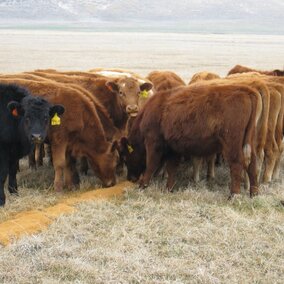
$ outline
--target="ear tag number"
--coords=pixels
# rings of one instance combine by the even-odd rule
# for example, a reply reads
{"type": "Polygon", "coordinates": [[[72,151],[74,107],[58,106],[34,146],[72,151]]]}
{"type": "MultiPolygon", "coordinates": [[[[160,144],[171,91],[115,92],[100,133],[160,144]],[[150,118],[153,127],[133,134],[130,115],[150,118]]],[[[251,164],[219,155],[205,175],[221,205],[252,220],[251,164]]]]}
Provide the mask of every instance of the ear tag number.
{"type": "Polygon", "coordinates": [[[127,145],[128,151],[130,154],[134,151],[133,147],[131,145],[127,145]]]}
{"type": "Polygon", "coordinates": [[[149,92],[146,90],[142,90],[144,91],[140,92],[140,97],[143,98],[148,98],[149,96],[149,92]]]}
{"type": "Polygon", "coordinates": [[[51,120],[51,124],[52,126],[59,125],[61,124],[61,120],[57,113],[55,113],[55,114],[51,120]]]}

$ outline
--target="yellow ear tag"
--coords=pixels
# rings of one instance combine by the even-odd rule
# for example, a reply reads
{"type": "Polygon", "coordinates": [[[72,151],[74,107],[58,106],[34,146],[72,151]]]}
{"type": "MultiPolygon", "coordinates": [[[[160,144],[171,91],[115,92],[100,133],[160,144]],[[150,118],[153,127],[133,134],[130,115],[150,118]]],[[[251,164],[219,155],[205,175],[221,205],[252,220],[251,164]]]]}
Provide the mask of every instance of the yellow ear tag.
{"type": "Polygon", "coordinates": [[[131,145],[127,145],[128,151],[130,154],[134,151],[134,150],[131,145]]]}
{"type": "Polygon", "coordinates": [[[51,121],[51,125],[54,125],[52,126],[56,125],[60,125],[61,124],[61,120],[57,113],[56,112],[51,121]]]}
{"type": "Polygon", "coordinates": [[[140,92],[140,97],[143,98],[148,98],[149,96],[149,92],[146,90],[142,90],[144,91],[140,92]]]}

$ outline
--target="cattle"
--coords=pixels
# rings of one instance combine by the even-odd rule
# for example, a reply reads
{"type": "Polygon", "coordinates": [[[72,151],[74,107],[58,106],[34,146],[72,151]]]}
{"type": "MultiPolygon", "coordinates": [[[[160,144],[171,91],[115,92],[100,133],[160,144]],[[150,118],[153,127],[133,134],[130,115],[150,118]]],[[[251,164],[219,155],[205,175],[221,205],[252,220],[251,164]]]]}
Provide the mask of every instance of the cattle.
{"type": "MultiPolygon", "coordinates": [[[[100,119],[104,128],[105,133],[108,140],[112,140],[116,138],[120,137],[119,130],[115,126],[109,117],[103,106],[98,99],[89,92],[87,91],[89,90],[100,94],[100,88],[103,87],[103,93],[106,94],[105,91],[110,92],[105,86],[105,80],[101,83],[94,85],[92,79],[84,78],[80,76],[68,76],[61,74],[47,74],[38,72],[23,73],[3,76],[3,78],[12,78],[25,79],[43,82],[51,82],[51,83],[55,81],[63,84],[68,82],[68,86],[78,90],[80,93],[84,93],[92,102],[96,108],[100,119]]],[[[40,165],[42,160],[42,155],[38,155],[38,159],[35,159],[35,154],[38,152],[43,154],[43,145],[40,147],[36,147],[35,152],[37,152],[30,155],[29,160],[29,166],[36,169],[36,165],[40,165]]],[[[88,169],[87,162],[84,158],[81,162],[81,172],[86,173],[88,169]]],[[[119,116],[118,112],[111,112],[115,114],[114,118],[123,118],[123,116],[119,116]]],[[[108,104],[106,103],[107,106],[112,107],[116,102],[112,102],[108,104]]],[[[120,123],[124,123],[118,120],[115,120],[120,127],[120,123]]],[[[112,108],[112,110],[116,110],[119,108],[112,108]]],[[[126,116],[124,116],[124,120],[127,120],[126,116]]],[[[101,96],[104,97],[109,97],[107,96],[101,96]]]]}
{"type": "MultiPolygon", "coordinates": [[[[267,135],[268,129],[269,111],[270,107],[270,92],[267,85],[263,81],[258,78],[249,78],[245,76],[240,77],[242,78],[234,77],[223,79],[215,80],[208,82],[208,84],[221,85],[243,85],[248,86],[252,88],[257,92],[258,92],[261,97],[262,109],[261,116],[257,123],[256,134],[257,139],[256,140],[256,166],[258,178],[259,181],[263,161],[264,157],[264,150],[266,142],[267,135]]],[[[274,101],[274,96],[271,101],[274,101]]]]}
{"type": "MultiPolygon", "coordinates": [[[[193,155],[198,156],[206,156],[220,151],[228,163],[231,174],[231,196],[240,193],[241,174],[244,168],[248,171],[250,180],[250,196],[258,194],[258,187],[256,170],[255,135],[257,122],[261,114],[261,96],[251,88],[244,86],[213,86],[194,85],[177,89],[167,93],[154,95],[146,104],[134,123],[128,140],[124,139],[123,143],[128,146],[130,155],[137,155],[134,160],[143,160],[143,154],[146,153],[146,169],[140,180],[140,186],[146,187],[155,171],[159,168],[163,158],[167,160],[168,179],[167,184],[168,190],[174,186],[174,175],[181,156],[193,155]],[[130,144],[136,140],[131,135],[138,137],[135,145],[130,144]],[[145,152],[141,151],[144,144],[145,152]]],[[[137,176],[143,173],[143,167],[128,159],[127,164],[129,169],[137,176]]]]}
{"type": "MultiPolygon", "coordinates": [[[[55,115],[59,119],[65,110],[63,106],[57,103],[53,104],[41,97],[31,95],[27,90],[16,85],[0,83],[0,90],[0,147],[0,207],[5,204],[4,182],[9,174],[8,189],[11,194],[17,194],[17,182],[16,177],[18,162],[21,158],[27,155],[32,149],[34,143],[40,143],[45,139],[52,120],[55,115]]],[[[37,95],[36,91],[33,95],[37,95]]]]}
{"type": "Polygon", "coordinates": [[[228,73],[228,75],[239,73],[257,72],[258,73],[266,75],[275,76],[284,76],[284,70],[278,70],[278,69],[271,71],[262,71],[254,69],[245,66],[239,65],[235,65],[228,73]]]}
{"type": "MultiPolygon", "coordinates": [[[[137,131],[139,122],[141,120],[147,104],[147,101],[145,105],[142,109],[138,114],[138,116],[130,119],[129,124],[129,134],[127,138],[121,138],[121,154],[125,161],[127,168],[127,178],[132,181],[137,181],[142,171],[145,170],[145,152],[145,148],[143,142],[143,138],[140,137],[140,133],[141,132],[137,131]],[[132,147],[134,147],[136,151],[131,151],[132,147]],[[134,167],[130,166],[133,164],[137,165],[134,167]],[[129,142],[131,146],[128,145],[128,140],[129,142]]],[[[165,98],[171,95],[173,89],[185,86],[184,82],[179,76],[174,73],[170,71],[154,71],[149,73],[146,78],[153,83],[153,92],[159,94],[150,97],[151,104],[161,104],[165,98]]],[[[158,122],[160,119],[160,111],[155,114],[157,115],[153,121],[158,122]]]]}
{"type": "Polygon", "coordinates": [[[178,75],[171,71],[152,71],[147,75],[146,79],[147,79],[153,83],[155,92],[168,90],[176,88],[181,86],[185,86],[184,82],[178,75]]]}
{"type": "MultiPolygon", "coordinates": [[[[160,125],[161,115],[161,109],[159,108],[165,101],[168,97],[172,95],[173,91],[171,89],[164,91],[158,92],[150,98],[142,109],[134,119],[127,137],[122,137],[120,142],[121,148],[121,153],[126,165],[127,169],[127,179],[133,182],[137,181],[145,170],[146,166],[146,150],[144,142],[144,137],[142,134],[140,126],[143,121],[149,117],[151,118],[151,124],[148,125],[149,131],[159,129],[160,125]],[[155,109],[155,112],[152,112],[152,109],[155,109]]],[[[163,162],[159,165],[162,166],[163,162]]],[[[179,88],[183,88],[182,86],[179,88]]]]}
{"type": "Polygon", "coordinates": [[[193,75],[191,79],[188,84],[189,85],[195,83],[199,81],[205,81],[203,80],[207,81],[208,80],[219,79],[220,77],[219,75],[214,73],[203,71],[204,72],[199,72],[193,75]]]}
{"type": "MultiPolygon", "coordinates": [[[[193,171],[193,178],[195,182],[199,182],[200,178],[201,167],[204,161],[207,165],[207,180],[211,180],[215,178],[215,165],[216,157],[218,157],[218,160],[221,160],[220,154],[214,154],[212,155],[204,158],[196,157],[192,157],[193,171]]],[[[203,71],[204,72],[199,72],[193,75],[191,79],[188,84],[189,85],[193,84],[197,82],[209,81],[220,78],[220,76],[214,73],[203,71]]]]}
{"type": "MultiPolygon", "coordinates": [[[[269,113],[267,125],[267,134],[266,136],[259,131],[260,135],[258,137],[259,150],[263,144],[264,152],[264,165],[263,182],[270,182],[274,178],[278,178],[279,174],[279,164],[282,151],[283,124],[284,104],[284,93],[283,86],[277,82],[278,78],[271,76],[261,75],[257,73],[245,73],[243,74],[237,74],[228,76],[229,79],[237,80],[249,83],[252,80],[258,79],[266,85],[269,91],[269,113]]],[[[268,103],[263,102],[265,107],[268,103]]],[[[279,78],[280,81],[283,78],[279,78]]]]}
{"type": "Polygon", "coordinates": [[[51,127],[48,133],[48,139],[51,145],[53,165],[55,172],[54,185],[55,191],[61,191],[64,185],[68,188],[78,185],[79,181],[78,175],[74,166],[74,157],[87,157],[93,170],[101,180],[104,186],[111,186],[116,183],[115,170],[118,158],[117,143],[107,141],[106,135],[98,114],[98,110],[86,94],[70,87],[65,87],[55,82],[39,82],[20,79],[1,79],[0,82],[11,82],[27,88],[32,94],[36,94],[41,97],[52,103],[62,103],[65,107],[65,113],[58,125],[51,127]],[[61,180],[64,172],[64,184],[61,180]]]}

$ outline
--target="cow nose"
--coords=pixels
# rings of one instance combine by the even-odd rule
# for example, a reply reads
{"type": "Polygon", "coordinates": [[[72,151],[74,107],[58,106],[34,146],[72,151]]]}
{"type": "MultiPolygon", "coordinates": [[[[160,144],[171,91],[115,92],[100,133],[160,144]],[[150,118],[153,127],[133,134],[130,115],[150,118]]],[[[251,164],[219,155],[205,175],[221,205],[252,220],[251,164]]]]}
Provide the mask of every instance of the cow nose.
{"type": "Polygon", "coordinates": [[[32,133],[31,138],[34,143],[42,143],[43,141],[42,136],[39,134],[33,134],[32,133]]]}
{"type": "Polygon", "coordinates": [[[127,105],[126,109],[127,113],[132,114],[137,114],[138,110],[138,105],[127,105]]]}

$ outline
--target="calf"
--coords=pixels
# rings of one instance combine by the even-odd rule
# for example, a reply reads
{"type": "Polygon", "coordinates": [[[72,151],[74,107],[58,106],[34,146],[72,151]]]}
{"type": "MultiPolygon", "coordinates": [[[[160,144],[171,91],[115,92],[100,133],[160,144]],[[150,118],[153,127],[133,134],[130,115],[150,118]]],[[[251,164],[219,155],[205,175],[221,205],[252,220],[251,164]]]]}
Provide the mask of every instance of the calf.
{"type": "Polygon", "coordinates": [[[60,117],[64,112],[64,106],[50,103],[43,98],[31,96],[28,91],[15,85],[5,84],[0,84],[0,169],[0,206],[3,206],[5,203],[4,184],[8,174],[9,176],[8,188],[10,193],[15,194],[17,193],[17,184],[16,177],[18,161],[32,150],[34,143],[41,143],[46,138],[51,120],[55,115],[60,117]]]}
{"type": "MultiPolygon", "coordinates": [[[[174,184],[174,176],[180,157],[189,155],[206,156],[220,151],[228,162],[231,172],[231,196],[240,192],[241,174],[244,168],[248,170],[250,181],[250,192],[251,196],[258,194],[258,188],[256,170],[255,139],[256,124],[261,114],[259,105],[261,101],[260,95],[251,88],[242,86],[190,86],[174,90],[172,94],[154,102],[156,95],[148,101],[142,113],[138,115],[137,125],[133,125],[131,131],[138,130],[140,141],[144,144],[146,152],[146,170],[140,181],[141,187],[146,187],[154,173],[159,167],[163,159],[167,159],[168,180],[167,186],[170,190],[174,184]],[[135,130],[134,126],[138,126],[135,130]]],[[[136,147],[129,144],[132,155],[136,151],[136,147]]],[[[139,167],[133,163],[128,163],[128,167],[139,167]]],[[[136,175],[140,174],[137,170],[136,175]]]]}
{"type": "Polygon", "coordinates": [[[153,71],[148,74],[146,78],[153,83],[155,92],[166,90],[168,90],[176,88],[176,87],[185,86],[184,82],[178,75],[173,72],[169,71],[153,71]]]}

